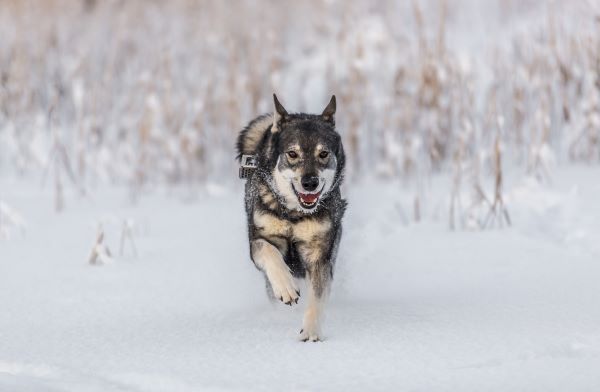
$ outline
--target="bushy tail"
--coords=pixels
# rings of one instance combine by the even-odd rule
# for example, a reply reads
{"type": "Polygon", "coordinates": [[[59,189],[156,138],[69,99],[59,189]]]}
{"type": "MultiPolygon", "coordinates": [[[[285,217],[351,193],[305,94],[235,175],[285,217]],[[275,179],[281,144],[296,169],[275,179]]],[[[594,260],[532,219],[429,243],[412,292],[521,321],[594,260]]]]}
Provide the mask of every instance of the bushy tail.
{"type": "Polygon", "coordinates": [[[272,114],[264,114],[251,121],[239,134],[236,145],[238,154],[236,159],[240,160],[242,155],[254,155],[258,146],[263,138],[265,133],[269,130],[273,123],[273,118],[272,114]]]}

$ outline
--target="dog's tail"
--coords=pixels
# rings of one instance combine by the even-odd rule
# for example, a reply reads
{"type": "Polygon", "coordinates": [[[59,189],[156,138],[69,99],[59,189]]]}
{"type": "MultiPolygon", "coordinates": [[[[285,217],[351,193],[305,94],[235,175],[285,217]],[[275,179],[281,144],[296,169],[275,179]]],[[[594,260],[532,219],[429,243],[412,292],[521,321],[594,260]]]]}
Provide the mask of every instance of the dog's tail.
{"type": "Polygon", "coordinates": [[[273,114],[264,114],[251,121],[239,134],[236,145],[238,154],[236,159],[240,160],[242,155],[252,155],[256,154],[256,150],[264,136],[265,132],[269,130],[273,123],[273,114]]]}

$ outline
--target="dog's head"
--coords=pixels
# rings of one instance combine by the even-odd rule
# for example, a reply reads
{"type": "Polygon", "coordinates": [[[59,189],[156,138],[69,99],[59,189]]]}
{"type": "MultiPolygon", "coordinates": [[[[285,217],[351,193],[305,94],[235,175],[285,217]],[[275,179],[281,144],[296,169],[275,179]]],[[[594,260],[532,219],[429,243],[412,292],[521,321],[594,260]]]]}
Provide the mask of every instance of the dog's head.
{"type": "Polygon", "coordinates": [[[335,130],[335,121],[336,101],[334,95],[321,115],[307,114],[289,114],[274,94],[274,103],[275,107],[271,132],[269,157],[273,190],[279,195],[280,199],[288,209],[308,213],[316,211],[319,204],[339,183],[345,162],[344,154],[340,136],[335,130]]]}

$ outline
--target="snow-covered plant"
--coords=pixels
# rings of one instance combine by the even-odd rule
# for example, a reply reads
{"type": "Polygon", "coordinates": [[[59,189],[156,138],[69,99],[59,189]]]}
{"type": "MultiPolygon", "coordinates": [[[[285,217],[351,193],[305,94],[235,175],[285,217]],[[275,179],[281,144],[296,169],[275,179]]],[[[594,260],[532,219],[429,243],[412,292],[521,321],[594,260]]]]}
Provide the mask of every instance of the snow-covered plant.
{"type": "Polygon", "coordinates": [[[120,256],[124,256],[125,252],[125,249],[128,243],[134,257],[138,256],[137,248],[135,244],[134,235],[134,221],[131,219],[124,219],[122,226],[120,243],[119,254],[120,256]]]}
{"type": "Polygon", "coordinates": [[[494,183],[494,190],[492,202],[488,202],[489,206],[489,210],[483,221],[482,226],[483,228],[494,227],[492,226],[502,227],[506,225],[510,226],[511,222],[509,214],[504,203],[503,184],[502,152],[500,138],[501,137],[497,136],[493,148],[493,161],[494,183]]]}
{"type": "Polygon", "coordinates": [[[452,231],[459,227],[464,229],[466,225],[466,218],[462,200],[462,195],[465,179],[465,175],[468,170],[468,163],[469,143],[472,139],[474,134],[471,122],[465,118],[464,121],[464,130],[459,137],[459,140],[454,153],[453,160],[452,187],[450,195],[449,220],[449,226],[452,231]]]}
{"type": "Polygon", "coordinates": [[[532,139],[530,143],[529,156],[527,168],[528,172],[540,181],[549,181],[551,176],[551,172],[555,162],[555,155],[550,145],[551,122],[549,105],[548,100],[548,96],[544,95],[545,99],[541,101],[539,106],[534,115],[534,121],[532,125],[532,139]]]}
{"type": "Polygon", "coordinates": [[[105,234],[104,229],[101,224],[98,227],[97,234],[88,259],[88,263],[92,265],[99,265],[108,264],[113,262],[113,258],[112,253],[109,248],[105,243],[105,234]]]}
{"type": "Polygon", "coordinates": [[[574,124],[576,132],[570,146],[570,152],[572,157],[582,159],[591,162],[600,160],[600,73],[598,79],[587,77],[583,87],[584,91],[583,99],[579,110],[575,115],[574,124]]]}
{"type": "Polygon", "coordinates": [[[53,139],[49,157],[43,178],[43,184],[48,176],[53,176],[54,184],[55,206],[55,211],[59,212],[63,210],[65,204],[64,197],[64,177],[71,181],[73,185],[77,187],[77,180],[69,159],[67,151],[64,145],[57,134],[55,132],[53,139]]]}
{"type": "MultiPolygon", "coordinates": [[[[272,110],[269,98],[274,91],[298,111],[313,111],[335,93],[339,104],[337,126],[345,142],[349,180],[376,174],[385,178],[400,178],[415,186],[414,216],[424,215],[425,184],[438,172],[454,172],[453,195],[461,193],[462,172],[495,142],[496,132],[488,118],[503,117],[505,124],[500,140],[506,161],[542,179],[549,178],[554,163],[566,160],[596,161],[600,151],[600,123],[599,86],[600,42],[598,10],[593,2],[573,6],[574,2],[557,2],[542,6],[535,20],[484,50],[465,50],[470,37],[456,38],[459,8],[454,1],[406,2],[360,0],[349,2],[310,0],[291,3],[237,0],[235,15],[223,2],[163,1],[89,1],[51,0],[32,7],[26,2],[7,0],[0,3],[0,170],[25,175],[45,175],[53,181],[56,210],[64,207],[67,180],[81,191],[105,182],[128,185],[133,201],[157,185],[182,185],[202,190],[202,184],[235,178],[234,143],[238,131],[255,115],[272,110]],[[563,10],[583,10],[577,24],[559,16],[563,10]],[[470,121],[475,137],[464,140],[464,119],[470,121]],[[312,18],[297,18],[309,8],[312,18]],[[490,117],[490,101],[494,101],[495,115],[490,117]]],[[[452,221],[458,226],[460,215],[455,204],[452,221]]],[[[480,171],[481,182],[492,177],[492,172],[480,171]]]]}
{"type": "Polygon", "coordinates": [[[25,220],[15,209],[11,207],[6,203],[0,200],[0,240],[5,240],[10,239],[14,232],[24,233],[26,226],[25,220]]]}

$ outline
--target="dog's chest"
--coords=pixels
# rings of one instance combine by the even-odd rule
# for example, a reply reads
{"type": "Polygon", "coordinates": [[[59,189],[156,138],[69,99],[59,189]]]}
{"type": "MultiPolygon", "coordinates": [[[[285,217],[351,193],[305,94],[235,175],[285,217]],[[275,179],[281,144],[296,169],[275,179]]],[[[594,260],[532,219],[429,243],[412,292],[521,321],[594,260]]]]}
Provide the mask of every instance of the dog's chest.
{"type": "Polygon", "coordinates": [[[326,217],[316,218],[308,217],[296,222],[292,222],[279,218],[273,214],[261,212],[255,212],[253,218],[255,227],[259,232],[261,236],[268,237],[284,237],[296,241],[309,243],[326,235],[331,230],[331,220],[326,217]]]}

